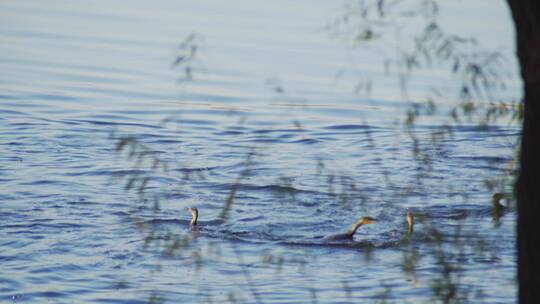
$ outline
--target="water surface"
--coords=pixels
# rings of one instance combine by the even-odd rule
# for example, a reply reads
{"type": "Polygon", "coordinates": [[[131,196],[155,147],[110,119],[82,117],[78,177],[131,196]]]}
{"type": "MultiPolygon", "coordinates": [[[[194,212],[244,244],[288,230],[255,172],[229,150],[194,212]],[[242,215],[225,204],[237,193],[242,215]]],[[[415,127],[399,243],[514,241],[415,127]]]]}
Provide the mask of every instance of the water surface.
{"type": "MultiPolygon", "coordinates": [[[[412,159],[412,143],[399,124],[407,108],[393,82],[385,79],[380,65],[367,56],[357,55],[378,85],[372,96],[352,95],[353,78],[336,79],[336,74],[348,64],[350,49],[329,38],[322,28],[340,9],[342,4],[320,1],[227,2],[121,1],[115,2],[13,1],[0,4],[0,124],[2,132],[0,138],[0,299],[5,302],[111,303],[182,302],[375,302],[385,300],[412,303],[434,299],[433,288],[441,278],[440,263],[434,253],[432,223],[449,240],[466,232],[465,249],[446,258],[463,270],[453,279],[472,302],[506,303],[515,301],[515,212],[509,211],[496,223],[491,215],[491,194],[483,182],[502,173],[512,159],[518,129],[503,123],[483,130],[471,125],[458,126],[443,148],[427,147],[432,160],[432,172],[418,184],[419,164],[412,159]],[[179,81],[184,75],[181,67],[171,67],[180,43],[193,31],[199,36],[200,56],[194,64],[193,81],[179,81]],[[134,136],[152,156],[145,161],[159,160],[168,170],[150,170],[148,166],[134,167],[135,161],[115,151],[119,138],[134,136]],[[361,228],[354,241],[327,243],[322,237],[345,230],[361,215],[376,217],[378,223],[361,228]],[[136,191],[126,191],[126,180],[138,174],[151,178],[142,196],[136,191]],[[404,214],[409,207],[420,220],[411,239],[404,240],[404,214]],[[189,230],[187,206],[199,207],[202,226],[198,232],[189,230]],[[404,260],[415,252],[418,258],[414,273],[404,271],[404,260]],[[232,189],[236,189],[235,199],[225,219],[220,216],[232,189]],[[167,250],[176,240],[178,249],[168,256],[167,250]],[[158,210],[152,200],[158,197],[158,210]]],[[[504,5],[478,1],[485,14],[475,17],[487,24],[500,26],[501,36],[493,37],[483,25],[474,30],[485,34],[486,45],[511,49],[510,20],[504,5]]],[[[428,138],[446,117],[441,113],[415,130],[418,138],[428,138]]],[[[449,6],[450,16],[473,11],[449,6]]]]}

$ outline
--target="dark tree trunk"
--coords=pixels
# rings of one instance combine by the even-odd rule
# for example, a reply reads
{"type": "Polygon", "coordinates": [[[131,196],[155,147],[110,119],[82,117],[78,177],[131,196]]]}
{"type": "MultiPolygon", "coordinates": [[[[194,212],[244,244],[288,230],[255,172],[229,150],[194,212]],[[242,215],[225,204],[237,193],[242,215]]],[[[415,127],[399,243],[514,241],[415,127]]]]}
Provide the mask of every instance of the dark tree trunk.
{"type": "Polygon", "coordinates": [[[522,134],[520,165],[520,172],[516,187],[518,211],[517,238],[518,261],[519,299],[520,304],[528,303],[535,304],[540,303],[540,0],[507,0],[510,7],[516,30],[517,55],[521,66],[521,74],[524,85],[524,116],[522,134]]]}

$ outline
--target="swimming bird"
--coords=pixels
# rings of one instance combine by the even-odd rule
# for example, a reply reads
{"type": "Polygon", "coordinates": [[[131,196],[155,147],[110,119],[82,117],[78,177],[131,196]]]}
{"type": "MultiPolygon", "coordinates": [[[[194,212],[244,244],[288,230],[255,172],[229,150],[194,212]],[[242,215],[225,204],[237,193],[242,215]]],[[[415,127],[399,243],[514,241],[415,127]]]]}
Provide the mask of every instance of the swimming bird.
{"type": "Polygon", "coordinates": [[[197,226],[198,214],[198,209],[194,207],[187,208],[191,213],[192,218],[190,223],[190,227],[192,227],[192,228],[197,226]]]}
{"type": "Polygon", "coordinates": [[[414,217],[412,213],[408,209],[407,213],[406,218],[408,230],[407,231],[407,235],[411,235],[413,233],[414,221],[414,217]]]}
{"type": "Polygon", "coordinates": [[[375,221],[373,218],[369,217],[361,217],[357,222],[352,225],[351,229],[346,232],[341,234],[331,235],[326,237],[325,239],[328,240],[351,240],[356,232],[360,226],[373,223],[375,221]]]}

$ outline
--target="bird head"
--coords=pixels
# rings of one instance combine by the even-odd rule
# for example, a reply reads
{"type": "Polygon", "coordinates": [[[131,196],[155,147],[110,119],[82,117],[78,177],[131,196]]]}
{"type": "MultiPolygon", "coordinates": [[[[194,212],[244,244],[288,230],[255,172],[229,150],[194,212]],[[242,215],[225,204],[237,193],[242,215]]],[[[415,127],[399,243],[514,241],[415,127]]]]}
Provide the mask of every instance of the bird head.
{"type": "Polygon", "coordinates": [[[359,224],[364,225],[373,223],[375,220],[374,218],[370,217],[364,217],[360,218],[357,222],[359,224]]]}

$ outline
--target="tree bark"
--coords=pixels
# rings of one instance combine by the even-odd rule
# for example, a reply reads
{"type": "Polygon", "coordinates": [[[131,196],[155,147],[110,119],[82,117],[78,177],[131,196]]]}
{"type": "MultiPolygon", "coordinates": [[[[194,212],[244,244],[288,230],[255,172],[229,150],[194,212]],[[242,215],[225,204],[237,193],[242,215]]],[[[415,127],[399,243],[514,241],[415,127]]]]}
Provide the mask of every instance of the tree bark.
{"type": "Polygon", "coordinates": [[[520,171],[516,186],[518,217],[517,228],[518,270],[519,292],[519,302],[523,304],[528,303],[535,304],[540,303],[540,172],[540,0],[507,0],[515,23],[517,54],[520,65],[524,88],[524,114],[520,158],[520,171]]]}

